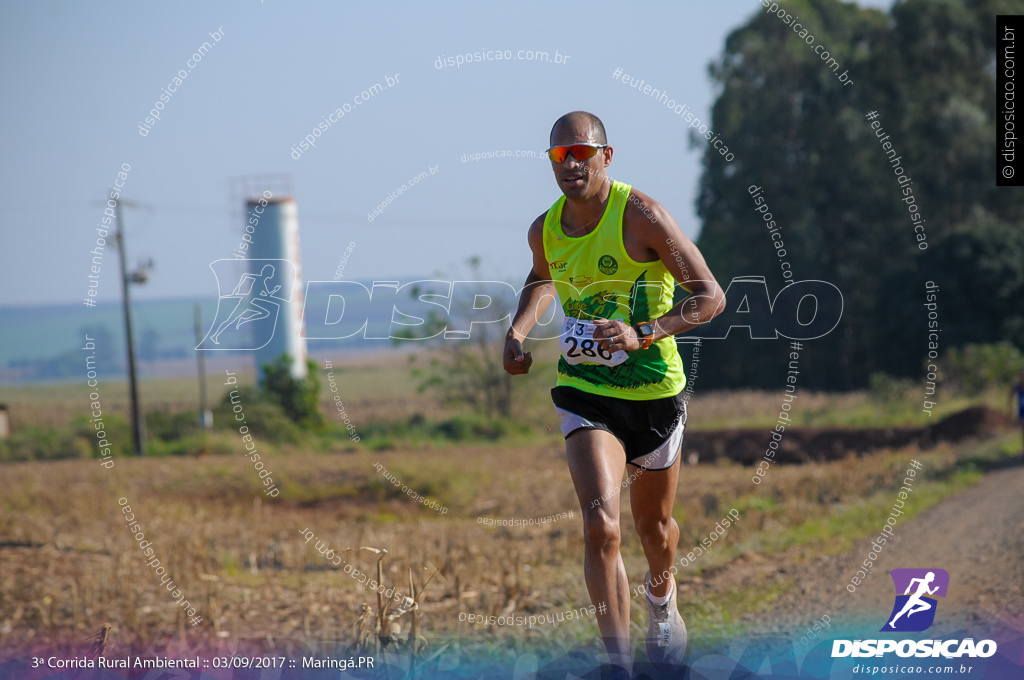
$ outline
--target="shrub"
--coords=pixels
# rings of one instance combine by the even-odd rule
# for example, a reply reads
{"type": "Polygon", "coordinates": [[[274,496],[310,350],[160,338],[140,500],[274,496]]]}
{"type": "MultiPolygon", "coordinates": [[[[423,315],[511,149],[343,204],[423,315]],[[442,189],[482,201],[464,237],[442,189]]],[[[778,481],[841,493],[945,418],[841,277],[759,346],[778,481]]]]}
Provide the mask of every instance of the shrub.
{"type": "Polygon", "coordinates": [[[943,379],[958,391],[966,396],[976,396],[992,385],[1002,390],[1015,383],[1020,371],[1024,366],[1024,354],[1012,344],[1004,341],[999,343],[987,344],[971,344],[958,348],[952,348],[943,354],[939,364],[943,379]]]}
{"type": "Polygon", "coordinates": [[[264,400],[278,404],[285,415],[298,425],[306,429],[321,432],[326,429],[326,421],[319,409],[320,385],[319,366],[311,359],[306,360],[307,371],[305,378],[295,379],[291,374],[292,357],[283,354],[275,363],[263,365],[264,378],[261,389],[264,400]]]}
{"type": "Polygon", "coordinates": [[[226,394],[220,405],[214,411],[214,429],[228,429],[237,432],[239,425],[247,425],[254,438],[261,438],[277,443],[285,442],[298,443],[303,437],[303,431],[288,418],[281,406],[266,400],[258,389],[250,386],[240,386],[226,394]],[[236,405],[241,405],[241,412],[234,409],[236,405]],[[238,416],[242,416],[245,420],[237,420],[238,416]]]}

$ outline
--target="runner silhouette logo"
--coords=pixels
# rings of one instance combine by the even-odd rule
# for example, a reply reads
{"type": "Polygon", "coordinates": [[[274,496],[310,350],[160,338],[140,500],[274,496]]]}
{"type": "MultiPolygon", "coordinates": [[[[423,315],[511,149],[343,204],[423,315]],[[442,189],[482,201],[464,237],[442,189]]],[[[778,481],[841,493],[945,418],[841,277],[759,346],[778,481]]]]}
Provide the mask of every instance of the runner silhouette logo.
{"type": "Polygon", "coordinates": [[[273,337],[283,308],[289,308],[297,273],[294,264],[287,260],[277,259],[244,260],[221,259],[210,264],[218,283],[218,307],[212,326],[196,350],[255,350],[266,346],[273,337]]]}
{"type": "Polygon", "coordinates": [[[950,575],[944,569],[930,568],[928,569],[895,569],[890,572],[896,591],[895,603],[887,622],[881,631],[919,632],[927,629],[933,624],[938,601],[936,597],[946,598],[950,575]]]}

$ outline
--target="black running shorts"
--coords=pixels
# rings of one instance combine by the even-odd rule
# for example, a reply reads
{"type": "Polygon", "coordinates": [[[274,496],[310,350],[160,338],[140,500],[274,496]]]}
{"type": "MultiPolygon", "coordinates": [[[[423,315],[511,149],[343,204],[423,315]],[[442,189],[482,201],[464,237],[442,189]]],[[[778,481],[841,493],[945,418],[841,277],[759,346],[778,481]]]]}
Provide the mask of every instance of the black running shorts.
{"type": "Polygon", "coordinates": [[[686,418],[686,406],[682,393],[672,397],[649,400],[631,400],[588,393],[569,386],[558,386],[551,389],[552,399],[562,422],[561,429],[565,439],[580,429],[601,429],[609,432],[619,439],[625,450],[627,462],[643,469],[654,470],[668,469],[674,463],[680,452],[686,418]]]}

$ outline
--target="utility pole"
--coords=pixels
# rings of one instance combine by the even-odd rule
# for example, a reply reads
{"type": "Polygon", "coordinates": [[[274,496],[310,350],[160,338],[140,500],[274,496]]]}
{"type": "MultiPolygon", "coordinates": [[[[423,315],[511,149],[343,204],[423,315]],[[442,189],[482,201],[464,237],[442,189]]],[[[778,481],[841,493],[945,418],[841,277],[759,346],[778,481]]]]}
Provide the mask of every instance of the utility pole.
{"type": "Polygon", "coordinates": [[[129,287],[129,283],[134,282],[143,283],[146,279],[145,271],[135,271],[129,276],[126,263],[126,248],[122,221],[121,200],[115,198],[116,204],[117,238],[119,249],[123,304],[126,338],[133,439],[135,454],[140,457],[146,456],[144,419],[140,407],[137,382],[129,287]]]}
{"type": "MultiPolygon", "coordinates": [[[[211,410],[207,406],[207,393],[205,363],[205,351],[197,351],[198,370],[199,382],[199,422],[201,426],[208,429],[212,427],[213,423],[213,415],[211,410]]],[[[195,333],[197,347],[202,343],[203,337],[202,331],[203,327],[202,320],[201,307],[200,303],[194,303],[195,333]]]]}

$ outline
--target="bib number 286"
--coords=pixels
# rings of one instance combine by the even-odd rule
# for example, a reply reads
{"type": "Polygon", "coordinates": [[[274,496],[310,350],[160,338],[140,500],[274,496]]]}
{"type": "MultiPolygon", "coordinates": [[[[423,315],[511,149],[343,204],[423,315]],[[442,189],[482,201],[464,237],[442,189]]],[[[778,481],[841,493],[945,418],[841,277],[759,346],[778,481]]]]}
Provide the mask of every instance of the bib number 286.
{"type": "Polygon", "coordinates": [[[628,353],[621,350],[610,352],[600,346],[593,336],[597,326],[589,321],[566,317],[560,344],[561,353],[568,364],[597,364],[609,366],[613,366],[623,363],[628,357],[628,353]]]}

